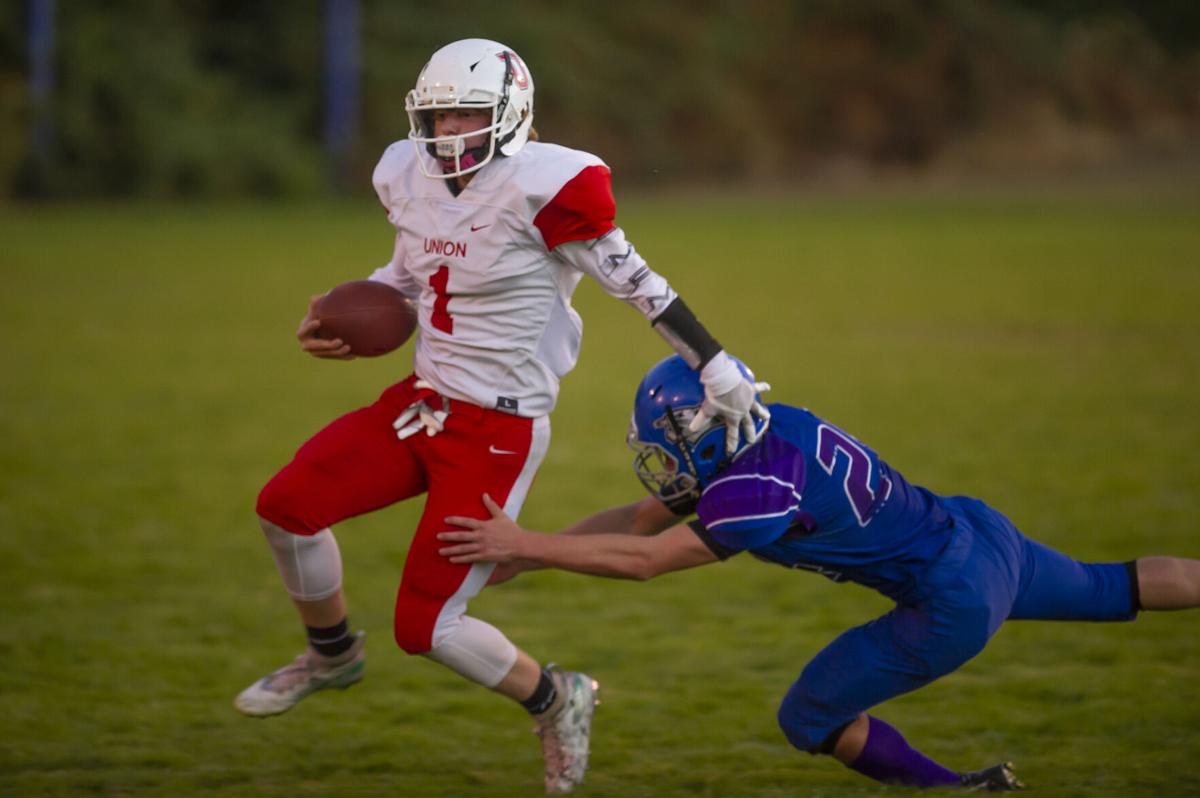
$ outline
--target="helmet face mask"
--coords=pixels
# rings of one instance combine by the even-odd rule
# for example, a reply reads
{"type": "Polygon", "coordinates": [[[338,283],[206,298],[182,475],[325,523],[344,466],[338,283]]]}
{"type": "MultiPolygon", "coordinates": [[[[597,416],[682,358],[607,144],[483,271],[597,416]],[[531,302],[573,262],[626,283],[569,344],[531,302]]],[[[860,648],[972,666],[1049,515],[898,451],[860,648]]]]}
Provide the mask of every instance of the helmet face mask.
{"type": "Polygon", "coordinates": [[[514,51],[500,43],[481,39],[468,39],[449,44],[434,53],[419,75],[414,89],[407,94],[405,105],[410,121],[409,139],[434,160],[418,157],[421,170],[428,178],[449,179],[472,173],[483,167],[499,153],[508,156],[514,155],[527,143],[533,115],[533,81],[524,63],[514,51]],[[453,135],[437,136],[434,129],[434,110],[476,109],[490,112],[490,123],[480,129],[453,135]],[[487,138],[482,145],[468,149],[467,140],[483,135],[487,138]]]}
{"type": "MultiPolygon", "coordinates": [[[[499,127],[495,119],[496,109],[484,106],[479,109],[489,113],[490,121],[480,128],[456,134],[438,136],[435,131],[434,117],[437,110],[443,110],[441,106],[434,106],[433,110],[419,111],[420,127],[424,135],[417,137],[410,136],[419,144],[424,144],[426,151],[436,159],[442,168],[440,172],[431,173],[424,159],[420,161],[423,172],[430,177],[446,179],[475,171],[487,163],[495,154],[496,133],[499,127]],[[473,147],[467,147],[467,141],[484,136],[483,144],[473,147]]],[[[464,110],[473,106],[458,105],[445,110],[464,110]]]]}
{"type": "Polygon", "coordinates": [[[685,471],[680,471],[678,460],[663,448],[655,444],[645,444],[631,437],[629,443],[636,453],[634,463],[635,472],[648,491],[659,498],[669,507],[684,506],[695,501],[699,497],[697,481],[694,475],[685,471]]]}

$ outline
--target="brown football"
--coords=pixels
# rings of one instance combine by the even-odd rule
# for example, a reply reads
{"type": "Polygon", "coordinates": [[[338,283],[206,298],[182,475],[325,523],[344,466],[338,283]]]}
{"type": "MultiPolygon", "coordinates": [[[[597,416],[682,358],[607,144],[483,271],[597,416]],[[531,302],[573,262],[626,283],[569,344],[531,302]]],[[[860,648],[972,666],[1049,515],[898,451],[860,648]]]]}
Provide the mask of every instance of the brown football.
{"type": "Polygon", "coordinates": [[[344,283],[333,288],[317,303],[316,316],[320,321],[319,336],[330,340],[339,338],[350,347],[352,354],[365,357],[379,356],[395,350],[409,339],[417,326],[417,313],[411,302],[401,293],[385,283],[367,280],[360,280],[344,283]]]}

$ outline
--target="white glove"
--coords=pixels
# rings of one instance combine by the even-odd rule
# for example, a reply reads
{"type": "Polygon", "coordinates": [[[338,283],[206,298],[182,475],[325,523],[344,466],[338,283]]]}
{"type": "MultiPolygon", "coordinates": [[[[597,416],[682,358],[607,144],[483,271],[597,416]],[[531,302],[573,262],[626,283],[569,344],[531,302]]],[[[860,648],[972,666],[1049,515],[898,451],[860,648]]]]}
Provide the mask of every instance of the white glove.
{"type": "Polygon", "coordinates": [[[724,420],[726,427],[726,454],[732,455],[737,447],[739,429],[748,445],[756,442],[766,429],[766,424],[756,433],[754,421],[756,417],[769,423],[770,413],[755,397],[759,393],[770,389],[769,383],[752,381],[744,376],[733,359],[722,351],[709,361],[700,372],[700,379],[705,388],[705,398],[701,408],[689,425],[689,432],[696,432],[707,424],[709,420],[719,416],[724,420]]]}
{"type": "Polygon", "coordinates": [[[417,390],[418,399],[408,406],[392,423],[400,440],[404,440],[423,429],[429,438],[444,430],[444,423],[449,414],[448,404],[444,398],[438,396],[430,384],[419,379],[414,385],[417,390]],[[436,398],[442,399],[442,409],[435,409],[426,404],[426,399],[436,398]]]}

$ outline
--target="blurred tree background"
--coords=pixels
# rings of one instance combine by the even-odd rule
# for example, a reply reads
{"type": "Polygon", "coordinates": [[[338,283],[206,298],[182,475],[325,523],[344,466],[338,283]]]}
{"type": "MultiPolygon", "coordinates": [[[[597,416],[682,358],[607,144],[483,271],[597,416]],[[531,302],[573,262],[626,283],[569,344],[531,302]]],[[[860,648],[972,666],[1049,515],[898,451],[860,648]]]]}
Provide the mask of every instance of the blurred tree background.
{"type": "Polygon", "coordinates": [[[53,3],[53,88],[41,98],[34,89],[30,24],[38,3],[25,0],[0,5],[0,197],[175,196],[277,196],[323,192],[340,185],[368,193],[370,169],[386,144],[408,133],[403,98],[430,52],[445,42],[474,35],[505,41],[522,55],[536,79],[537,126],[544,139],[593,151],[607,160],[625,185],[741,181],[785,183],[897,173],[988,175],[1056,172],[1194,161],[1200,154],[1200,2],[1184,0],[1130,3],[1113,0],[744,0],[439,2],[357,0],[357,112],[339,180],[332,178],[322,140],[325,125],[325,26],[334,0],[281,3],[262,0],[59,0],[53,3]]]}

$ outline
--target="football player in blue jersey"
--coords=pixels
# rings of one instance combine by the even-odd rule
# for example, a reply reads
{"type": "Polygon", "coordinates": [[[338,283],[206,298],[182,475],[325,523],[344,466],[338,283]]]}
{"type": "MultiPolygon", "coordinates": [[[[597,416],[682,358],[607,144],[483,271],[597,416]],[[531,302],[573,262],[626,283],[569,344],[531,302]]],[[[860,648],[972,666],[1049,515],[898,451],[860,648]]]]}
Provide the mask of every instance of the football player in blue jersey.
{"type": "Polygon", "coordinates": [[[718,561],[745,550],[764,561],[817,572],[836,581],[854,581],[895,600],[895,608],[871,622],[844,632],[808,663],[783,700],[777,718],[788,740],[801,751],[832,755],[850,768],[879,781],[922,787],[953,786],[999,791],[1021,788],[1008,762],[968,773],[949,769],[912,748],[897,729],[866,711],[880,703],[933,682],[978,655],[1005,619],[1125,621],[1142,611],[1200,607],[1200,561],[1158,556],[1117,563],[1083,563],[1027,538],[1002,514],[972,497],[938,495],[910,483],[862,442],[806,410],[782,404],[770,404],[769,430],[754,445],[741,441],[732,457],[726,456],[724,427],[716,422],[688,430],[705,397],[695,371],[676,355],[653,367],[639,385],[628,440],[636,452],[635,470],[652,495],[636,503],[599,512],[552,536],[519,528],[486,496],[492,520],[451,517],[446,522],[463,530],[440,533],[443,555],[458,563],[499,562],[509,575],[529,568],[550,567],[609,577],[641,579],[718,561]]]}

